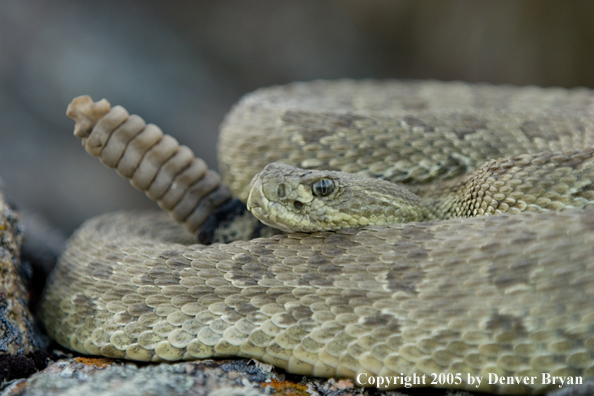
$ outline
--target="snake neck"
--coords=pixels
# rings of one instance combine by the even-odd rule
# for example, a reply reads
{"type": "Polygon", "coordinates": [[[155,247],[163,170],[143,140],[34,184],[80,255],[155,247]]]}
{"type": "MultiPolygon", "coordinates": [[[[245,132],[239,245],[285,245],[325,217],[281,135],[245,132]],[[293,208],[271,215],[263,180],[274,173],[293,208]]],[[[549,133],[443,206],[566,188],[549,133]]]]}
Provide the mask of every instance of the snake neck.
{"type": "Polygon", "coordinates": [[[430,185],[406,186],[411,191],[419,196],[427,219],[463,218],[504,213],[519,213],[525,211],[537,212],[548,211],[560,211],[573,208],[582,209],[594,205],[594,148],[570,152],[548,152],[524,155],[488,161],[482,166],[470,174],[430,185]]]}
{"type": "Polygon", "coordinates": [[[463,218],[504,213],[519,213],[523,211],[558,211],[570,208],[584,208],[594,204],[594,149],[569,152],[550,152],[518,156],[489,161],[472,173],[439,183],[422,186],[400,186],[388,182],[340,172],[304,170],[283,164],[270,164],[254,178],[247,205],[254,215],[265,224],[289,232],[308,232],[323,231],[439,219],[463,218]],[[551,189],[552,180],[557,180],[555,189],[551,189]]]}

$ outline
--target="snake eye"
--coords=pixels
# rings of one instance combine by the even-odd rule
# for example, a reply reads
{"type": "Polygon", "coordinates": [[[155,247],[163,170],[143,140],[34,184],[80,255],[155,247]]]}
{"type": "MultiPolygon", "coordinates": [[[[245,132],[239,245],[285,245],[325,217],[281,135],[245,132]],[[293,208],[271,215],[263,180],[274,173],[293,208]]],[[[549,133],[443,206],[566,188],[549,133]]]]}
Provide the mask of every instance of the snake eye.
{"type": "Polygon", "coordinates": [[[312,187],[312,191],[314,195],[319,196],[326,196],[330,194],[334,191],[334,184],[333,180],[327,178],[323,178],[313,183],[312,187]]]}

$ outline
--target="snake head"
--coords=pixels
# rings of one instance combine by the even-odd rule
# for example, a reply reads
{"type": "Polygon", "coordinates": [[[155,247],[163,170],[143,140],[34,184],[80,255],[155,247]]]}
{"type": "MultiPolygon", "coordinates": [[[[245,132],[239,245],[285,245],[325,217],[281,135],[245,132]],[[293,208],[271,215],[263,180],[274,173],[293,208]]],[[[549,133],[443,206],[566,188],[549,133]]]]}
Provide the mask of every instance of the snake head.
{"type": "Polygon", "coordinates": [[[367,226],[397,223],[422,220],[422,213],[419,198],[415,195],[400,187],[388,182],[347,173],[330,171],[306,170],[279,163],[273,163],[268,165],[252,179],[246,207],[263,223],[286,232],[305,232],[326,231],[367,226]]]}

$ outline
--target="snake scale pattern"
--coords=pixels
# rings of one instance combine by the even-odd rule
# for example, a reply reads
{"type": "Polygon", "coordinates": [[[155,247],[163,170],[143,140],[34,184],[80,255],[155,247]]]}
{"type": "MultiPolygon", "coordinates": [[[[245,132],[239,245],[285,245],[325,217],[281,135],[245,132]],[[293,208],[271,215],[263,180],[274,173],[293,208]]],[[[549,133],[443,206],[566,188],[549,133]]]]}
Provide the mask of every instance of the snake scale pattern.
{"type": "MultiPolygon", "coordinates": [[[[202,245],[166,214],[118,212],[90,219],[73,235],[46,288],[41,315],[49,334],[65,347],[87,354],[154,362],[226,356],[251,357],[298,374],[355,378],[358,373],[387,376],[440,373],[516,376],[541,375],[594,377],[594,159],[594,92],[586,89],[569,90],[417,81],[340,81],[300,83],[262,89],[246,96],[233,108],[222,125],[218,155],[224,183],[186,148],[122,108],[82,97],[75,99],[68,111],[87,150],[126,177],[194,234],[212,211],[226,203],[232,194],[245,202],[251,177],[275,160],[305,169],[329,169],[380,178],[407,185],[426,202],[438,202],[436,220],[312,233],[292,233],[224,244],[202,245]]],[[[484,380],[480,388],[464,383],[448,387],[508,394],[544,393],[550,385],[487,384],[484,380]]]]}

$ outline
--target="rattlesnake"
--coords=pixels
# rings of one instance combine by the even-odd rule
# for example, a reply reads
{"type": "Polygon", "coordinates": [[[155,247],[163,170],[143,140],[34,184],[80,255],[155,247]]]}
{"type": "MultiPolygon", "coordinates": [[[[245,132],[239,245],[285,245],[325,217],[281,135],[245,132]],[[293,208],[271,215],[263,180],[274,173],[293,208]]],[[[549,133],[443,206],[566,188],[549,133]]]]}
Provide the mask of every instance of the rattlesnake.
{"type": "MultiPolygon", "coordinates": [[[[540,393],[552,387],[542,383],[540,374],[594,378],[594,207],[594,160],[594,92],[585,89],[569,90],[454,83],[450,82],[346,81],[299,83],[259,90],[243,98],[223,122],[219,151],[224,183],[186,148],[122,108],[80,97],[74,100],[67,114],[77,122],[75,130],[87,150],[126,177],[200,237],[211,213],[229,211],[231,192],[245,202],[251,177],[274,161],[309,169],[331,169],[403,183],[436,205],[433,216],[445,219],[304,234],[296,233],[208,246],[196,244],[183,228],[159,213],[113,213],[91,219],[73,235],[46,288],[42,317],[49,334],[62,345],[83,353],[146,361],[178,360],[224,356],[252,357],[296,373],[340,377],[461,374],[462,383],[437,383],[437,386],[507,393],[540,393]],[[488,373],[506,376],[539,376],[534,384],[487,384],[488,373]],[[467,374],[486,377],[479,387],[467,383],[467,374]]],[[[248,237],[254,224],[249,216],[236,210],[234,220],[248,237]]]]}

